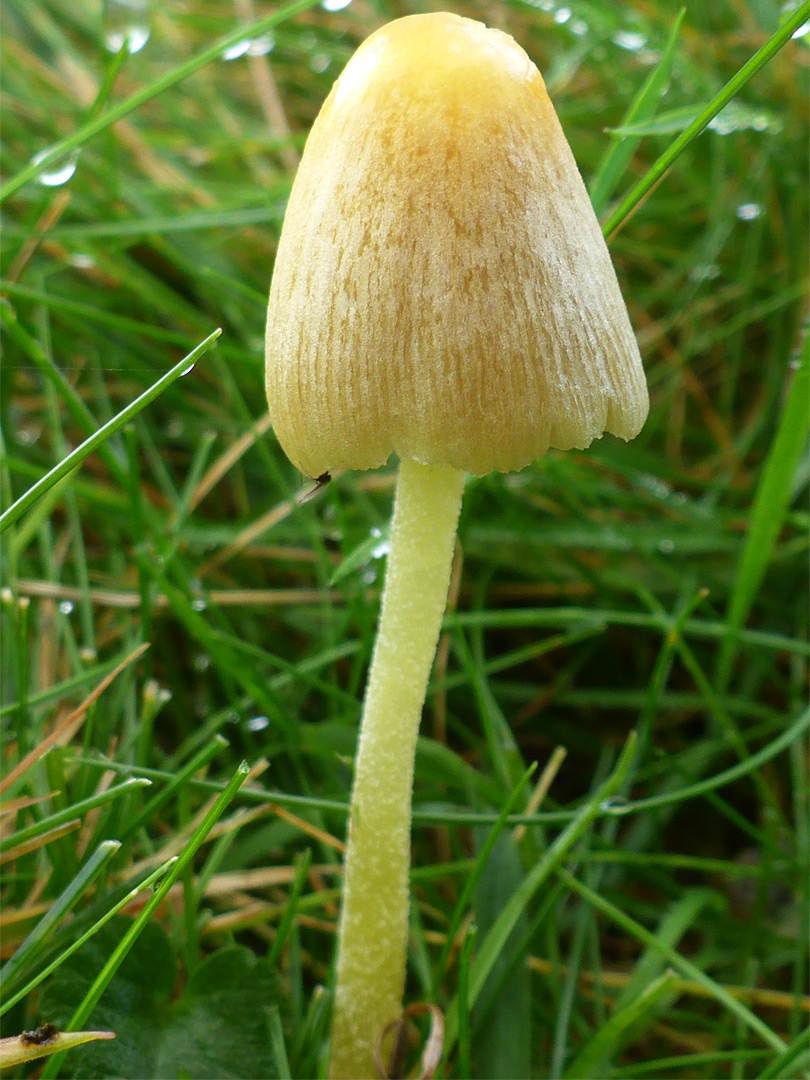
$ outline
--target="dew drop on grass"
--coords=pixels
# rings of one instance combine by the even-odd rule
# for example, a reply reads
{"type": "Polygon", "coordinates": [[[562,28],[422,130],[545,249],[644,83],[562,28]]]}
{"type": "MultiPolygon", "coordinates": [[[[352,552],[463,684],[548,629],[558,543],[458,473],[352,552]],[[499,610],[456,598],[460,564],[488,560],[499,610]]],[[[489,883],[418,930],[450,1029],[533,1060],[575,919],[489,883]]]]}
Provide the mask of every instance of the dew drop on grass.
{"type": "Polygon", "coordinates": [[[193,361],[186,369],[181,372],[181,377],[184,377],[191,373],[194,370],[195,364],[193,361]]]}
{"type": "Polygon", "coordinates": [[[207,601],[203,598],[195,598],[192,602],[191,606],[194,611],[201,612],[205,610],[207,606],[207,601]]]}
{"type": "Polygon", "coordinates": [[[271,33],[267,33],[251,41],[248,50],[248,55],[253,56],[261,56],[269,53],[275,48],[275,36],[271,33]]]}
{"type": "MultiPolygon", "coordinates": [[[[59,157],[49,164],[37,177],[37,182],[46,187],[53,187],[60,186],[68,182],[75,173],[79,156],[78,148],[59,157]]],[[[50,151],[49,147],[35,154],[31,161],[33,165],[39,164],[50,151]]]]}
{"type": "Polygon", "coordinates": [[[694,266],[690,272],[689,276],[691,280],[696,282],[709,281],[716,279],[720,274],[720,267],[713,263],[711,264],[701,264],[694,266]]]}
{"type": "Polygon", "coordinates": [[[331,61],[329,56],[324,53],[317,53],[311,58],[310,65],[311,70],[317,74],[325,72],[330,65],[331,61]]]}
{"type": "Polygon", "coordinates": [[[674,552],[675,548],[674,542],[670,539],[661,539],[658,544],[658,550],[664,554],[670,554],[674,552]]]}
{"type": "Polygon", "coordinates": [[[736,211],[736,215],[739,220],[746,222],[755,220],[763,215],[763,207],[759,204],[755,202],[748,202],[740,205],[736,211]]]}
{"type": "Polygon", "coordinates": [[[109,0],[106,7],[105,46],[110,53],[117,53],[127,45],[130,55],[141,51],[148,41],[150,36],[148,0],[109,0]]]}
{"type": "Polygon", "coordinates": [[[619,30],[613,35],[612,39],[613,43],[628,51],[637,52],[643,48],[646,43],[646,36],[640,33],[631,31],[619,30]]]}
{"type": "Polygon", "coordinates": [[[245,55],[250,47],[251,43],[251,39],[244,39],[225,49],[222,54],[222,60],[226,62],[235,60],[245,55]]]}
{"type": "Polygon", "coordinates": [[[761,111],[757,111],[737,101],[732,101],[721,110],[709,123],[707,127],[718,135],[725,136],[744,130],[751,130],[776,134],[782,131],[782,122],[777,116],[761,111]]]}
{"type": "Polygon", "coordinates": [[[64,615],[68,615],[72,613],[74,609],[74,603],[68,600],[64,600],[59,603],[58,608],[59,612],[64,615]]]}
{"type": "Polygon", "coordinates": [[[348,7],[352,0],[322,0],[322,6],[325,11],[334,12],[340,11],[348,7]]]}
{"type": "Polygon", "coordinates": [[[35,443],[40,437],[43,430],[41,426],[26,426],[18,429],[15,433],[16,440],[22,446],[29,446],[35,443]]]}
{"type": "Polygon", "coordinates": [[[258,732],[264,730],[269,726],[270,722],[267,716],[262,715],[248,719],[246,725],[249,730],[253,732],[258,732]]]}
{"type": "Polygon", "coordinates": [[[656,497],[660,499],[665,499],[671,495],[671,487],[666,483],[655,476],[651,475],[641,476],[641,485],[656,497]]]}
{"type": "Polygon", "coordinates": [[[586,35],[589,29],[588,23],[581,19],[575,19],[570,25],[570,29],[575,35],[580,36],[586,35]]]}
{"type": "Polygon", "coordinates": [[[629,804],[628,798],[620,795],[615,795],[604,800],[600,805],[600,810],[606,813],[621,813],[625,807],[629,804]]]}
{"type": "Polygon", "coordinates": [[[572,13],[570,8],[565,7],[561,7],[554,12],[553,21],[559,25],[565,25],[571,17],[572,13]]]}
{"type": "Polygon", "coordinates": [[[83,663],[91,663],[97,660],[98,656],[97,650],[91,646],[84,646],[79,651],[79,656],[83,663]]]}
{"type": "Polygon", "coordinates": [[[211,657],[207,654],[201,653],[194,656],[193,665],[196,672],[205,672],[210,666],[211,662],[211,657]]]}

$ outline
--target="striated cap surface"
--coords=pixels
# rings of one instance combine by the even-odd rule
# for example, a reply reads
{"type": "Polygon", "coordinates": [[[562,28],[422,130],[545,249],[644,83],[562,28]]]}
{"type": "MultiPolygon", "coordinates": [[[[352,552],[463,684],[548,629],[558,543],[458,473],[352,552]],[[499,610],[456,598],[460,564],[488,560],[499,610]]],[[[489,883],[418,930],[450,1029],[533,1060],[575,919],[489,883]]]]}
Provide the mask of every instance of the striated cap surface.
{"type": "Polygon", "coordinates": [[[648,394],[638,349],[599,224],[538,70],[510,36],[454,14],[438,13],[397,19],[371,35],[349,61],[313,125],[288,204],[271,286],[266,337],[266,383],[270,413],[279,441],[292,462],[309,477],[337,468],[365,469],[383,464],[392,452],[429,464],[447,464],[474,474],[520,469],[552,448],[585,447],[606,430],[627,440],[638,433],[648,413],[648,394]]]}

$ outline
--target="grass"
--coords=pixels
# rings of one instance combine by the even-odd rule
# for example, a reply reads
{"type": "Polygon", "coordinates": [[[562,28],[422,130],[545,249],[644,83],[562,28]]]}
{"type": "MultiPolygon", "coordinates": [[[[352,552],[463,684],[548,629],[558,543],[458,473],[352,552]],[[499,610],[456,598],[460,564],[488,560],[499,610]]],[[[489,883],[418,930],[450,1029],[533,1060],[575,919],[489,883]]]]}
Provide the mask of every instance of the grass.
{"type": "MultiPolygon", "coordinates": [[[[359,707],[374,633],[394,472],[341,475],[305,504],[295,498],[312,486],[288,465],[263,417],[263,320],[273,255],[296,162],[316,111],[355,45],[384,20],[423,8],[356,1],[341,10],[222,0],[150,7],[146,44],[131,55],[106,50],[105,34],[121,31],[124,6],[9,0],[3,9],[2,372],[0,662],[3,724],[2,935],[4,1035],[52,1023],[116,1031],[119,1037],[49,1058],[43,1076],[319,1076],[324,1072],[341,850],[359,707]],[[52,187],[34,180],[33,156],[59,143],[45,173],[73,173],[52,187]],[[255,18],[253,54],[222,60],[255,18]],[[190,356],[220,327],[222,333],[183,379],[190,356]]],[[[605,228],[647,367],[653,406],[643,433],[629,446],[607,439],[583,453],[551,454],[523,473],[470,482],[461,516],[458,589],[449,609],[417,753],[409,1001],[436,1004],[447,1020],[440,1074],[448,1077],[795,1078],[808,1068],[807,466],[807,35],[774,37],[786,18],[807,21],[806,5],[741,0],[686,4],[572,0],[569,5],[500,3],[454,8],[510,31],[539,63],[605,228]],[[754,77],[743,66],[763,47],[754,77]]]]}

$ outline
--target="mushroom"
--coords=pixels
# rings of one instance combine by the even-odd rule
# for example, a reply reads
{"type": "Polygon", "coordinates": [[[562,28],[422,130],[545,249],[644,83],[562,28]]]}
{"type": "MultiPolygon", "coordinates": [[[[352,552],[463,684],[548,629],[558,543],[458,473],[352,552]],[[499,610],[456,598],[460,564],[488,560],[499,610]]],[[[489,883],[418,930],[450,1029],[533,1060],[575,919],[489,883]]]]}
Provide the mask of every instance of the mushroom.
{"type": "Polygon", "coordinates": [[[510,36],[453,13],[403,17],[376,30],[358,49],[338,79],[312,127],[290,197],[271,284],[266,337],[266,382],[270,414],[280,445],[306,476],[382,466],[394,452],[400,460],[382,608],[363,709],[351,802],[339,937],[330,1074],[335,1079],[374,1076],[373,1052],[384,1028],[402,1009],[408,924],[411,799],[416,738],[446,599],[465,474],[520,470],[549,449],[584,448],[606,431],[630,440],[646,419],[649,400],[639,352],[605,243],[579,172],[537,68],[510,36]]]}

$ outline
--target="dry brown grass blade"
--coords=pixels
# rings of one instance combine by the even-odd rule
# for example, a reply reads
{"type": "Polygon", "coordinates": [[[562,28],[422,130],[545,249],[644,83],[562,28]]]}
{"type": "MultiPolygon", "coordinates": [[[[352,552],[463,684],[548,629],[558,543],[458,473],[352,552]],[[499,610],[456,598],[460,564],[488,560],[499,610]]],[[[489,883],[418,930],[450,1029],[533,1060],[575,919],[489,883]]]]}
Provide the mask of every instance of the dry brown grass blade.
{"type": "MultiPolygon", "coordinates": [[[[746,1004],[785,1010],[790,1010],[797,1007],[806,1012],[810,1012],[810,996],[797,996],[789,992],[753,987],[730,985],[723,983],[723,988],[729,995],[746,1004]]],[[[586,985],[600,984],[606,988],[622,989],[631,981],[632,973],[604,970],[597,973],[585,971],[580,974],[579,983],[586,985]]],[[[713,998],[711,992],[704,986],[691,980],[677,978],[673,984],[673,990],[681,994],[704,998],[713,998]]],[[[531,956],[526,960],[530,969],[544,975],[550,974],[552,970],[564,975],[567,970],[564,965],[556,966],[545,960],[531,956]]]]}
{"type": "Polygon", "coordinates": [[[69,741],[81,724],[88,709],[117,677],[124,670],[144,653],[149,647],[149,643],[143,643],[134,650],[101,681],[80,705],[67,716],[0,781],[0,795],[7,790],[55,745],[69,741]]]}
{"type": "Polygon", "coordinates": [[[234,443],[213,463],[200,480],[192,495],[189,507],[189,512],[195,508],[243,455],[271,426],[271,421],[269,413],[265,413],[234,443]]]}
{"type": "Polygon", "coordinates": [[[67,834],[80,828],[82,822],[77,818],[55,827],[12,848],[0,853],[0,864],[8,863],[45,845],[67,834]]]}

